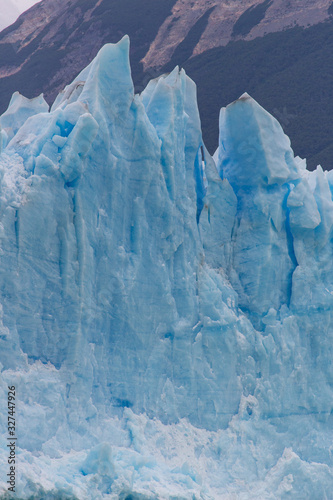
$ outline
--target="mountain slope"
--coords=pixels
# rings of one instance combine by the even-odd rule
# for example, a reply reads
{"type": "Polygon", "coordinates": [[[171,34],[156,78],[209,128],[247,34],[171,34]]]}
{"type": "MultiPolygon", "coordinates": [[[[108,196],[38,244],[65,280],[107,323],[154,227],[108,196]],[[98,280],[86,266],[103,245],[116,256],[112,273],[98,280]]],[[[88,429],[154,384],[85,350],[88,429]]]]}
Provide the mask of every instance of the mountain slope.
{"type": "Polygon", "coordinates": [[[2,6],[0,2],[1,15],[0,18],[0,30],[2,30],[14,22],[20,14],[21,13],[15,4],[11,2],[6,2],[6,5],[3,1],[2,6]]]}
{"type": "Polygon", "coordinates": [[[263,38],[258,38],[249,42],[239,41],[217,49],[213,49],[184,62],[183,66],[191,77],[197,82],[199,103],[205,140],[209,150],[214,151],[217,146],[217,133],[218,115],[214,112],[216,104],[223,106],[236,99],[243,93],[247,91],[264,105],[266,109],[278,118],[287,134],[291,137],[293,147],[297,154],[308,160],[308,165],[312,170],[319,164],[329,170],[333,168],[333,143],[332,139],[333,121],[333,22],[329,21],[305,30],[296,28],[279,33],[273,33],[263,38]]]}
{"type": "Polygon", "coordinates": [[[40,0],[0,0],[0,31],[4,30],[8,26],[12,25],[19,16],[21,14],[30,8],[40,0]]]}
{"type": "Polygon", "coordinates": [[[142,0],[138,9],[137,0],[43,0],[21,16],[14,25],[0,33],[0,112],[5,111],[13,92],[17,90],[30,98],[43,92],[48,102],[52,103],[57,93],[89,63],[104,43],[117,41],[125,34],[130,34],[132,75],[137,91],[142,91],[149,79],[171,70],[177,65],[184,66],[197,83],[204,136],[211,153],[217,147],[216,108],[238,98],[244,91],[248,91],[264,104],[269,111],[277,116],[292,140],[296,153],[307,157],[309,166],[313,169],[319,162],[329,169],[333,163],[332,149],[330,143],[332,90],[328,84],[331,80],[331,25],[332,3],[327,0],[316,1],[312,0],[289,2],[285,0],[241,1],[168,0],[161,2],[154,0],[142,0]]]}
{"type": "Polygon", "coordinates": [[[142,72],[140,60],[144,56],[156,34],[159,26],[168,15],[175,0],[167,0],[161,5],[154,0],[144,0],[140,2],[140,16],[135,6],[137,5],[136,0],[127,0],[120,2],[116,0],[86,0],[49,2],[45,0],[18,19],[14,25],[0,34],[0,67],[1,109],[7,104],[13,88],[31,97],[43,91],[50,102],[63,87],[66,80],[74,78],[79,71],[89,63],[104,43],[118,41],[126,32],[132,39],[131,52],[134,76],[142,72]]]}
{"type": "Polygon", "coordinates": [[[287,0],[256,1],[252,0],[233,0],[227,1],[212,0],[208,2],[204,0],[195,0],[191,1],[178,0],[172,11],[172,15],[167,18],[159,30],[157,36],[144,59],[145,67],[160,66],[164,64],[170,59],[176,48],[182,42],[196,22],[211,9],[207,25],[200,38],[193,48],[194,56],[214,47],[225,46],[232,40],[241,38],[246,40],[250,40],[272,32],[279,32],[295,26],[307,27],[323,21],[329,17],[328,10],[331,4],[331,0],[295,0],[291,2],[287,0]]]}

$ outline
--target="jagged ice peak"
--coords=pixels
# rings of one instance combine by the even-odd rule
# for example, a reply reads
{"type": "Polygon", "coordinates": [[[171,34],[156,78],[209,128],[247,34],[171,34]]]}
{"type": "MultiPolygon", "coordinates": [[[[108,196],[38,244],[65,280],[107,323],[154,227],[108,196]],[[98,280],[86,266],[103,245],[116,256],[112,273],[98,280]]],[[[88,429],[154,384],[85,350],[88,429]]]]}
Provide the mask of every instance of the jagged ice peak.
{"type": "MultiPolygon", "coordinates": [[[[0,323],[1,410],[6,416],[8,386],[17,388],[17,464],[16,493],[22,498],[59,498],[64,495],[80,499],[159,499],[296,498],[328,498],[333,490],[331,452],[332,429],[333,183],[332,175],[319,168],[311,174],[304,161],[294,157],[289,141],[278,122],[247,94],[220,111],[220,146],[213,160],[203,143],[194,82],[180,69],[151,81],[140,95],[134,95],[129,62],[129,39],[125,37],[117,44],[106,44],[88,67],[59,95],[50,110],[41,96],[30,101],[16,93],[1,118],[0,194],[0,323]]],[[[1,463],[8,468],[7,422],[1,421],[1,463]]],[[[4,494],[8,486],[3,475],[0,485],[4,494]]]]}

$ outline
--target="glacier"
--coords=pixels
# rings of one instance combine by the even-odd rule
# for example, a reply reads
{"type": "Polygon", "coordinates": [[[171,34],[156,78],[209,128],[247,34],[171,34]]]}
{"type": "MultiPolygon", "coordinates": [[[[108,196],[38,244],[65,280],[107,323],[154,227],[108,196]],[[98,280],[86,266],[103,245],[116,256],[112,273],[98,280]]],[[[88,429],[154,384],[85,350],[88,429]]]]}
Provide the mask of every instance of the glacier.
{"type": "Polygon", "coordinates": [[[221,111],[219,148],[212,158],[204,146],[194,82],[179,68],[150,82],[140,95],[134,94],[129,61],[129,39],[125,36],[118,44],[106,44],[88,67],[59,95],[50,110],[42,96],[29,100],[15,92],[6,112],[0,118],[0,306],[1,429],[0,442],[0,498],[73,499],[207,499],[332,499],[333,486],[332,452],[333,352],[333,172],[307,171],[306,161],[296,157],[279,123],[246,93],[221,111]],[[17,471],[15,496],[8,493],[7,386],[16,387],[17,471]]]}

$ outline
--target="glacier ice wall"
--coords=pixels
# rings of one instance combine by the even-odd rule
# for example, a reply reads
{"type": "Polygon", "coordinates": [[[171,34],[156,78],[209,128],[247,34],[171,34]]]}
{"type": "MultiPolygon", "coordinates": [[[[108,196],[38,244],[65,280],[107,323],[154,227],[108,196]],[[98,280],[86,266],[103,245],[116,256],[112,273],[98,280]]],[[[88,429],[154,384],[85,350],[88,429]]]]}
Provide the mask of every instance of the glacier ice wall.
{"type": "MultiPolygon", "coordinates": [[[[0,261],[0,326],[1,406],[5,415],[7,384],[18,387],[18,494],[23,498],[126,498],[274,498],[329,498],[332,490],[332,331],[333,271],[332,267],[333,177],[319,168],[311,174],[303,161],[295,157],[278,122],[246,94],[220,112],[220,145],[214,162],[203,144],[194,83],[179,69],[150,82],[141,95],[134,95],[126,37],[116,45],[106,44],[88,67],[58,96],[50,111],[42,96],[30,101],[15,93],[1,121],[0,261]]],[[[1,421],[1,465],[6,468],[6,421],[1,421]]]]}

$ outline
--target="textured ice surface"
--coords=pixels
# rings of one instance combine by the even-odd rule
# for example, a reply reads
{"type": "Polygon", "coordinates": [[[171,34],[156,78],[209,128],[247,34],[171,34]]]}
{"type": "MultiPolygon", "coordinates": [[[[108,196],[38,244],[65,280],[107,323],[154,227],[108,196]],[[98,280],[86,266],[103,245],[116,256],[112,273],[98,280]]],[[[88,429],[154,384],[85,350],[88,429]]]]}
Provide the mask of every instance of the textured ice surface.
{"type": "MultiPolygon", "coordinates": [[[[58,97],[50,112],[42,97],[29,101],[15,93],[7,111],[0,119],[2,141],[0,211],[0,306],[1,415],[6,415],[7,386],[17,386],[17,494],[20,498],[137,499],[332,499],[332,392],[333,228],[333,176],[322,171],[308,172],[303,161],[295,157],[279,123],[246,94],[221,111],[219,148],[213,160],[203,145],[194,83],[179,69],[150,82],[141,96],[134,96],[128,57],[128,38],[115,45],[105,45],[91,64],[58,97]]],[[[7,468],[6,418],[1,418],[1,471],[7,468]]],[[[4,475],[0,486],[6,491],[4,475]]]]}

